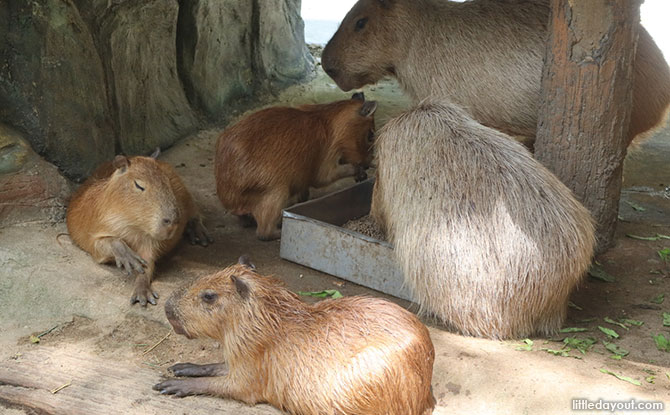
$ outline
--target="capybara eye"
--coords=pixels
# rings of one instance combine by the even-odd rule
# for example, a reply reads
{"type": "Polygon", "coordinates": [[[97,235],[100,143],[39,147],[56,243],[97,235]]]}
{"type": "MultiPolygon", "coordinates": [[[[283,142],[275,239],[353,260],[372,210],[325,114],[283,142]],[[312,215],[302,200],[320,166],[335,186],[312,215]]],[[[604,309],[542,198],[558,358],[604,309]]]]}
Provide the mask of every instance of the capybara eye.
{"type": "Polygon", "coordinates": [[[144,191],[145,189],[145,188],[138,184],[137,181],[134,181],[134,183],[135,187],[141,191],[144,191]]]}
{"type": "Polygon", "coordinates": [[[214,303],[218,298],[218,294],[215,292],[211,290],[207,290],[200,293],[200,298],[201,298],[203,302],[210,304],[214,303]]]}
{"type": "Polygon", "coordinates": [[[368,18],[362,18],[358,20],[355,25],[355,30],[358,31],[364,28],[368,20],[368,18]]]}

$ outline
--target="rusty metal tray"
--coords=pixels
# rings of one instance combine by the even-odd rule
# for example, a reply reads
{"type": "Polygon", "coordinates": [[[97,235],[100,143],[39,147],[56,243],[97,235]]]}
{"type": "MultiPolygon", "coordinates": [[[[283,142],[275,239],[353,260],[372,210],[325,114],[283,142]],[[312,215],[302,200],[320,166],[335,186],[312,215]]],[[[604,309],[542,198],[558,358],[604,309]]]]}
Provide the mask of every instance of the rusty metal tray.
{"type": "Polygon", "coordinates": [[[402,273],[395,262],[392,247],[388,242],[375,239],[354,231],[342,228],[347,221],[359,218],[369,213],[374,179],[369,179],[353,186],[331,194],[293,206],[283,211],[283,217],[279,257],[312,268],[390,295],[407,300],[411,299],[409,289],[404,285],[402,273]]]}

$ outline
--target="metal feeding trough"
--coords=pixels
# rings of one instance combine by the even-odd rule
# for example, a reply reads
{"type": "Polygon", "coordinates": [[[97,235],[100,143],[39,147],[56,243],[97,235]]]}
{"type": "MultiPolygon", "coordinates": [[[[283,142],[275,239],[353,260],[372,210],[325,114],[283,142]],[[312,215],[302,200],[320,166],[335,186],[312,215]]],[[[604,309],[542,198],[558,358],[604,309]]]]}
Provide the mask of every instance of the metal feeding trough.
{"type": "Polygon", "coordinates": [[[374,180],[369,179],[346,189],[285,209],[283,215],[280,249],[281,258],[324,272],[355,283],[406,300],[410,300],[410,293],[408,288],[404,286],[402,273],[395,263],[392,246],[388,243],[342,227],[347,221],[357,219],[369,214],[374,180]]]}

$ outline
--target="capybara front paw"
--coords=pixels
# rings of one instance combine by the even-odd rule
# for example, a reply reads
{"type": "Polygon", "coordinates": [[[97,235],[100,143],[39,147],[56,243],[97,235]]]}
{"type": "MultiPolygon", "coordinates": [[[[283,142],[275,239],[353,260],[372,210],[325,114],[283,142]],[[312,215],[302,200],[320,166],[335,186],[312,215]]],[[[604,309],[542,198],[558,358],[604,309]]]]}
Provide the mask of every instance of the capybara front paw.
{"type": "Polygon", "coordinates": [[[201,394],[201,390],[195,386],[191,379],[171,379],[157,384],[153,386],[153,390],[159,391],[161,394],[174,395],[177,397],[182,397],[201,394]]]}
{"type": "Polygon", "coordinates": [[[189,221],[187,225],[186,232],[187,236],[189,240],[192,245],[199,244],[206,247],[214,241],[209,235],[201,220],[198,218],[194,218],[189,221]]]}
{"type": "Polygon", "coordinates": [[[123,268],[128,275],[131,275],[133,271],[144,274],[145,270],[144,269],[147,265],[146,261],[123,242],[119,241],[113,245],[113,252],[117,268],[123,268]]]}
{"type": "Polygon", "coordinates": [[[225,372],[226,364],[209,364],[201,365],[189,363],[179,363],[168,368],[168,370],[178,377],[201,377],[218,376],[225,372]]]}
{"type": "Polygon", "coordinates": [[[157,293],[152,290],[150,286],[149,287],[143,286],[136,286],[136,287],[131,297],[130,303],[133,305],[138,302],[141,306],[146,307],[148,303],[156,306],[156,301],[159,297],[157,293]]]}
{"type": "Polygon", "coordinates": [[[268,233],[259,233],[257,236],[259,240],[264,241],[271,241],[279,239],[281,236],[281,231],[277,229],[268,233]]]}

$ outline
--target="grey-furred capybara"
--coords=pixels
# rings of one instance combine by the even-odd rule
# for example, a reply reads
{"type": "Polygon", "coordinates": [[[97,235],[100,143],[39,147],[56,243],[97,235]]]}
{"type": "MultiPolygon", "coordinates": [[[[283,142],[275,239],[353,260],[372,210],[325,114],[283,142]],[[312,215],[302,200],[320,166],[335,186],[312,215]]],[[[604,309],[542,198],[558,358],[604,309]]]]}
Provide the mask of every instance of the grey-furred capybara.
{"type": "Polygon", "coordinates": [[[520,338],[534,334],[547,335],[557,331],[565,320],[569,295],[582,279],[591,261],[595,240],[593,222],[589,213],[557,178],[532,157],[524,147],[504,134],[482,125],[471,119],[465,111],[450,103],[423,103],[393,119],[383,128],[377,139],[378,168],[372,203],[372,216],[386,231],[408,285],[423,311],[433,314],[448,326],[464,334],[498,339],[520,338]]]}
{"type": "MultiPolygon", "coordinates": [[[[460,3],[443,0],[361,0],[355,4],[323,51],[322,58],[323,68],[345,92],[375,82],[386,76],[396,77],[405,91],[417,102],[430,97],[446,98],[468,111],[472,117],[483,124],[510,134],[534,139],[541,93],[541,82],[549,16],[549,0],[476,0],[460,3]]],[[[635,64],[632,113],[628,136],[630,142],[637,135],[661,124],[670,104],[670,69],[650,35],[641,26],[635,64]]]]}

